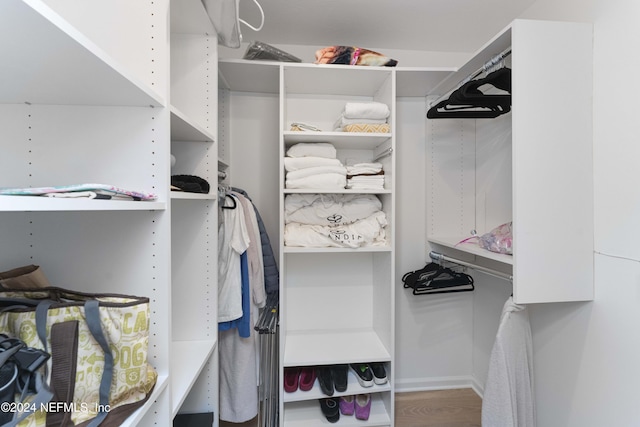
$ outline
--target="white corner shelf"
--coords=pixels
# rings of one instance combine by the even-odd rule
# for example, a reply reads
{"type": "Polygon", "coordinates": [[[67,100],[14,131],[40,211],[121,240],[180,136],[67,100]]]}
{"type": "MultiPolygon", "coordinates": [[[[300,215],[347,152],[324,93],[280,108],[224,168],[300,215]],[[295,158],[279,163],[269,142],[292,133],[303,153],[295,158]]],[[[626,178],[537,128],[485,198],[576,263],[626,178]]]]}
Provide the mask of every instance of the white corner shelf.
{"type": "Polygon", "coordinates": [[[53,198],[38,196],[12,196],[2,195],[0,198],[0,212],[38,211],[152,211],[156,210],[160,211],[166,209],[166,203],[157,201],[138,201],[116,200],[76,199],[53,198]]]}
{"type": "Polygon", "coordinates": [[[201,341],[174,341],[172,344],[172,363],[171,361],[172,383],[171,387],[172,395],[172,413],[174,417],[182,405],[189,391],[193,386],[212,354],[217,344],[217,340],[205,340],[201,341]]]}
{"type": "Polygon", "coordinates": [[[428,237],[428,242],[439,245],[477,256],[487,259],[499,262],[506,265],[513,265],[513,256],[511,255],[503,254],[492,252],[482,248],[474,241],[459,243],[468,237],[428,237]]]}
{"type": "Polygon", "coordinates": [[[174,200],[214,200],[218,197],[216,193],[210,193],[206,194],[200,193],[196,193],[177,191],[171,190],[171,199],[174,200]]]}
{"type": "Polygon", "coordinates": [[[215,142],[215,137],[210,132],[195,122],[177,108],[173,106],[171,108],[171,141],[209,142],[215,142]]]}
{"type": "MultiPolygon", "coordinates": [[[[336,364],[345,363],[389,361],[391,357],[389,352],[373,329],[362,329],[354,330],[346,328],[342,330],[308,331],[288,331],[285,338],[286,346],[284,357],[284,367],[319,365],[326,364],[328,360],[336,364]]],[[[327,306],[327,316],[330,316],[330,308],[327,306]]]]}
{"type": "Polygon", "coordinates": [[[0,103],[17,104],[21,103],[66,105],[163,106],[166,99],[142,83],[112,58],[41,1],[3,0],[0,4],[0,39],[10,42],[0,43],[0,54],[4,64],[0,72],[0,80],[6,83],[0,91],[0,103]]]}

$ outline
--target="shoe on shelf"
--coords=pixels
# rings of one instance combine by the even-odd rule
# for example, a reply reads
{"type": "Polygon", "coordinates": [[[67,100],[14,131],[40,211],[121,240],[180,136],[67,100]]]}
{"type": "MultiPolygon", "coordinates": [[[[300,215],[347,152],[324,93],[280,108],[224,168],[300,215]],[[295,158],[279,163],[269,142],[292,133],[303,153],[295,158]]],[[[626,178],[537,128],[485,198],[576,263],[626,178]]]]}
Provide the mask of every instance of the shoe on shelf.
{"type": "Polygon", "coordinates": [[[284,391],[290,393],[294,392],[298,390],[299,383],[300,369],[296,367],[289,368],[284,368],[284,391]]]}
{"type": "Polygon", "coordinates": [[[299,386],[300,390],[307,391],[311,390],[314,384],[316,377],[315,369],[312,367],[300,367],[299,386]]]}
{"type": "Polygon", "coordinates": [[[373,379],[376,384],[381,385],[387,383],[388,379],[387,378],[386,371],[384,363],[378,362],[374,363],[370,363],[369,365],[373,374],[373,379]]]}
{"type": "Polygon", "coordinates": [[[340,412],[339,408],[338,399],[332,398],[325,398],[319,400],[322,413],[330,423],[335,423],[339,420],[340,416],[340,412]]]}
{"type": "Polygon", "coordinates": [[[341,396],[340,399],[339,403],[340,411],[342,415],[353,415],[355,411],[355,397],[352,395],[349,395],[345,396],[341,396]]]}
{"type": "Polygon", "coordinates": [[[359,363],[355,364],[350,364],[350,368],[355,374],[358,381],[362,387],[372,387],[374,383],[373,378],[373,374],[368,364],[364,363],[359,363]]]}
{"type": "Polygon", "coordinates": [[[332,377],[332,374],[330,366],[320,366],[316,368],[316,376],[322,392],[328,396],[333,396],[334,392],[334,385],[332,377]]]}
{"type": "Polygon", "coordinates": [[[345,364],[341,364],[337,365],[333,365],[331,368],[331,373],[335,390],[338,392],[344,392],[347,390],[348,376],[348,371],[349,367],[345,364]]]}
{"type": "Polygon", "coordinates": [[[368,420],[370,414],[371,404],[371,394],[360,394],[355,396],[355,415],[357,419],[362,420],[368,420]]]}

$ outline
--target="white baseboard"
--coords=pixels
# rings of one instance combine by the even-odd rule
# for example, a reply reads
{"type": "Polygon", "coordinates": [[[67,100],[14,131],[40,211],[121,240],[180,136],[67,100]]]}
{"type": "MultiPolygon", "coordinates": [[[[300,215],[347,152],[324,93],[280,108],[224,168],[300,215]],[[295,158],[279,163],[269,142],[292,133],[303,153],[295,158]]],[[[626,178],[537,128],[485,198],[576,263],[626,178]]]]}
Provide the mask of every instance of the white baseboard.
{"type": "Polygon", "coordinates": [[[403,380],[396,380],[394,384],[395,386],[395,392],[400,393],[406,392],[425,391],[449,389],[467,388],[471,388],[478,394],[482,396],[483,387],[478,382],[474,376],[453,376],[451,377],[434,377],[403,380]]]}

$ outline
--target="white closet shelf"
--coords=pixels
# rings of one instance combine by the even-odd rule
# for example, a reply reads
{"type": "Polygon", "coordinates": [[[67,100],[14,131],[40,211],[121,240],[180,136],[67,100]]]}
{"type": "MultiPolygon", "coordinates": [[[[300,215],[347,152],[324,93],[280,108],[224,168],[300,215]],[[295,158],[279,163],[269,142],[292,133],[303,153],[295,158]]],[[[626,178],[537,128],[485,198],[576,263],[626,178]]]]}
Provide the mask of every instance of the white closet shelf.
{"type": "Polygon", "coordinates": [[[171,128],[171,138],[172,142],[179,141],[208,142],[215,142],[215,137],[211,132],[192,120],[175,107],[171,105],[171,120],[170,124],[171,128]]]}
{"type": "Polygon", "coordinates": [[[172,395],[172,415],[175,416],[182,405],[189,392],[195,383],[214,350],[217,344],[217,340],[204,340],[202,341],[174,341],[172,344],[172,353],[171,357],[172,363],[172,385],[171,389],[172,395]]]}
{"type": "Polygon", "coordinates": [[[69,105],[162,106],[166,103],[158,93],[145,85],[44,3],[38,0],[32,0],[27,3],[20,0],[3,0],[0,4],[0,38],[12,42],[0,44],[0,54],[3,64],[0,74],[0,81],[7,82],[0,90],[0,103],[19,103],[69,105]]]}
{"type": "MultiPolygon", "coordinates": [[[[359,383],[354,373],[349,368],[348,375],[348,381],[347,390],[344,392],[339,392],[335,391],[333,397],[336,397],[368,393],[377,393],[390,391],[391,387],[390,383],[388,382],[382,385],[377,385],[375,384],[371,387],[362,387],[359,383]]],[[[298,390],[291,393],[284,392],[284,403],[326,398],[327,397],[322,391],[318,383],[319,382],[314,382],[313,388],[308,391],[304,391],[298,390]]]]}
{"type": "Polygon", "coordinates": [[[392,133],[371,133],[349,132],[312,132],[290,131],[284,131],[283,134],[286,147],[302,142],[328,142],[333,144],[336,148],[345,149],[374,149],[392,137],[392,133]]]}
{"type": "Polygon", "coordinates": [[[281,62],[262,61],[236,60],[229,59],[227,60],[220,59],[218,63],[218,72],[219,87],[235,91],[248,92],[279,94],[279,74],[281,62]]]}
{"type": "Polygon", "coordinates": [[[282,191],[285,194],[391,194],[393,191],[385,189],[379,190],[365,190],[343,189],[330,190],[304,189],[286,189],[282,191]]]}
{"type": "Polygon", "coordinates": [[[351,253],[358,252],[362,253],[373,252],[390,252],[391,248],[388,246],[374,246],[353,248],[343,247],[324,247],[320,248],[306,247],[292,247],[284,246],[284,253],[307,253],[311,254],[318,253],[332,253],[347,252],[351,253]]]}
{"type": "Polygon", "coordinates": [[[196,193],[177,191],[171,190],[171,199],[174,200],[215,200],[218,194],[214,193],[205,194],[201,193],[196,193]]]}
{"type": "Polygon", "coordinates": [[[492,252],[482,248],[476,243],[472,241],[468,243],[463,243],[457,244],[461,241],[469,237],[468,235],[464,237],[428,237],[428,242],[435,244],[440,245],[487,259],[493,260],[508,265],[513,265],[513,256],[509,255],[492,252]]]}
{"type": "MultiPolygon", "coordinates": [[[[340,65],[320,65],[308,63],[286,63],[271,61],[256,61],[237,59],[219,59],[219,79],[220,87],[236,91],[279,94],[279,75],[280,65],[289,69],[296,68],[321,69],[326,68],[333,69],[335,73],[356,69],[367,69],[376,71],[380,74],[381,70],[389,72],[393,69],[396,74],[396,97],[420,97],[434,93],[434,89],[444,80],[457,71],[457,68],[445,67],[355,67],[340,65]]],[[[298,90],[303,93],[309,93],[308,85],[303,84],[298,90]]],[[[339,92],[340,89],[331,89],[331,92],[350,95],[346,92],[339,92]]],[[[363,89],[356,91],[355,95],[360,95],[363,89]]],[[[288,90],[296,90],[295,87],[288,86],[288,90]]],[[[340,74],[336,74],[339,80],[341,78],[340,74]]]]}
{"type": "Polygon", "coordinates": [[[133,427],[138,425],[143,419],[145,415],[158,398],[164,391],[167,387],[169,383],[168,375],[158,375],[158,377],[154,388],[151,394],[148,399],[144,404],[144,405],[137,410],[122,423],[121,427],[133,427]]]}
{"type": "MultiPolygon", "coordinates": [[[[284,413],[284,424],[299,427],[316,427],[320,425],[331,425],[323,415],[318,400],[308,401],[294,402],[286,404],[286,410],[284,413]]],[[[365,426],[369,427],[374,426],[387,426],[391,425],[391,420],[382,400],[378,393],[372,394],[372,404],[368,421],[359,420],[354,416],[347,416],[341,415],[339,421],[334,425],[345,426],[365,426]]]]}
{"type": "MultiPolygon", "coordinates": [[[[284,367],[319,365],[330,363],[385,362],[391,359],[389,352],[373,329],[362,329],[354,330],[346,328],[342,330],[287,331],[285,339],[286,345],[284,356],[284,367]]],[[[330,315],[330,310],[328,306],[326,315],[330,315]]]]}
{"type": "Polygon", "coordinates": [[[166,203],[155,201],[137,201],[115,200],[72,199],[66,199],[35,196],[0,196],[0,212],[5,211],[12,211],[16,212],[29,211],[141,211],[162,210],[166,210],[166,203]]]}

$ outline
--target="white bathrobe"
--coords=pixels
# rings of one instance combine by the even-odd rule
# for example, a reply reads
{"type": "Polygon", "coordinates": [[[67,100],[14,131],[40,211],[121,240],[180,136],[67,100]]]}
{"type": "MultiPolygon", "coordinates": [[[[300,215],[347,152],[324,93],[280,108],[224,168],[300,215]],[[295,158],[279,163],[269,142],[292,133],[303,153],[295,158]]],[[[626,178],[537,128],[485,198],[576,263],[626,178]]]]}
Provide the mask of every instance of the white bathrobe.
{"type": "Polygon", "coordinates": [[[498,330],[490,358],[489,368],[484,392],[482,408],[482,427],[536,427],[536,422],[533,365],[532,338],[527,307],[515,304],[510,296],[504,305],[498,330]]]}

